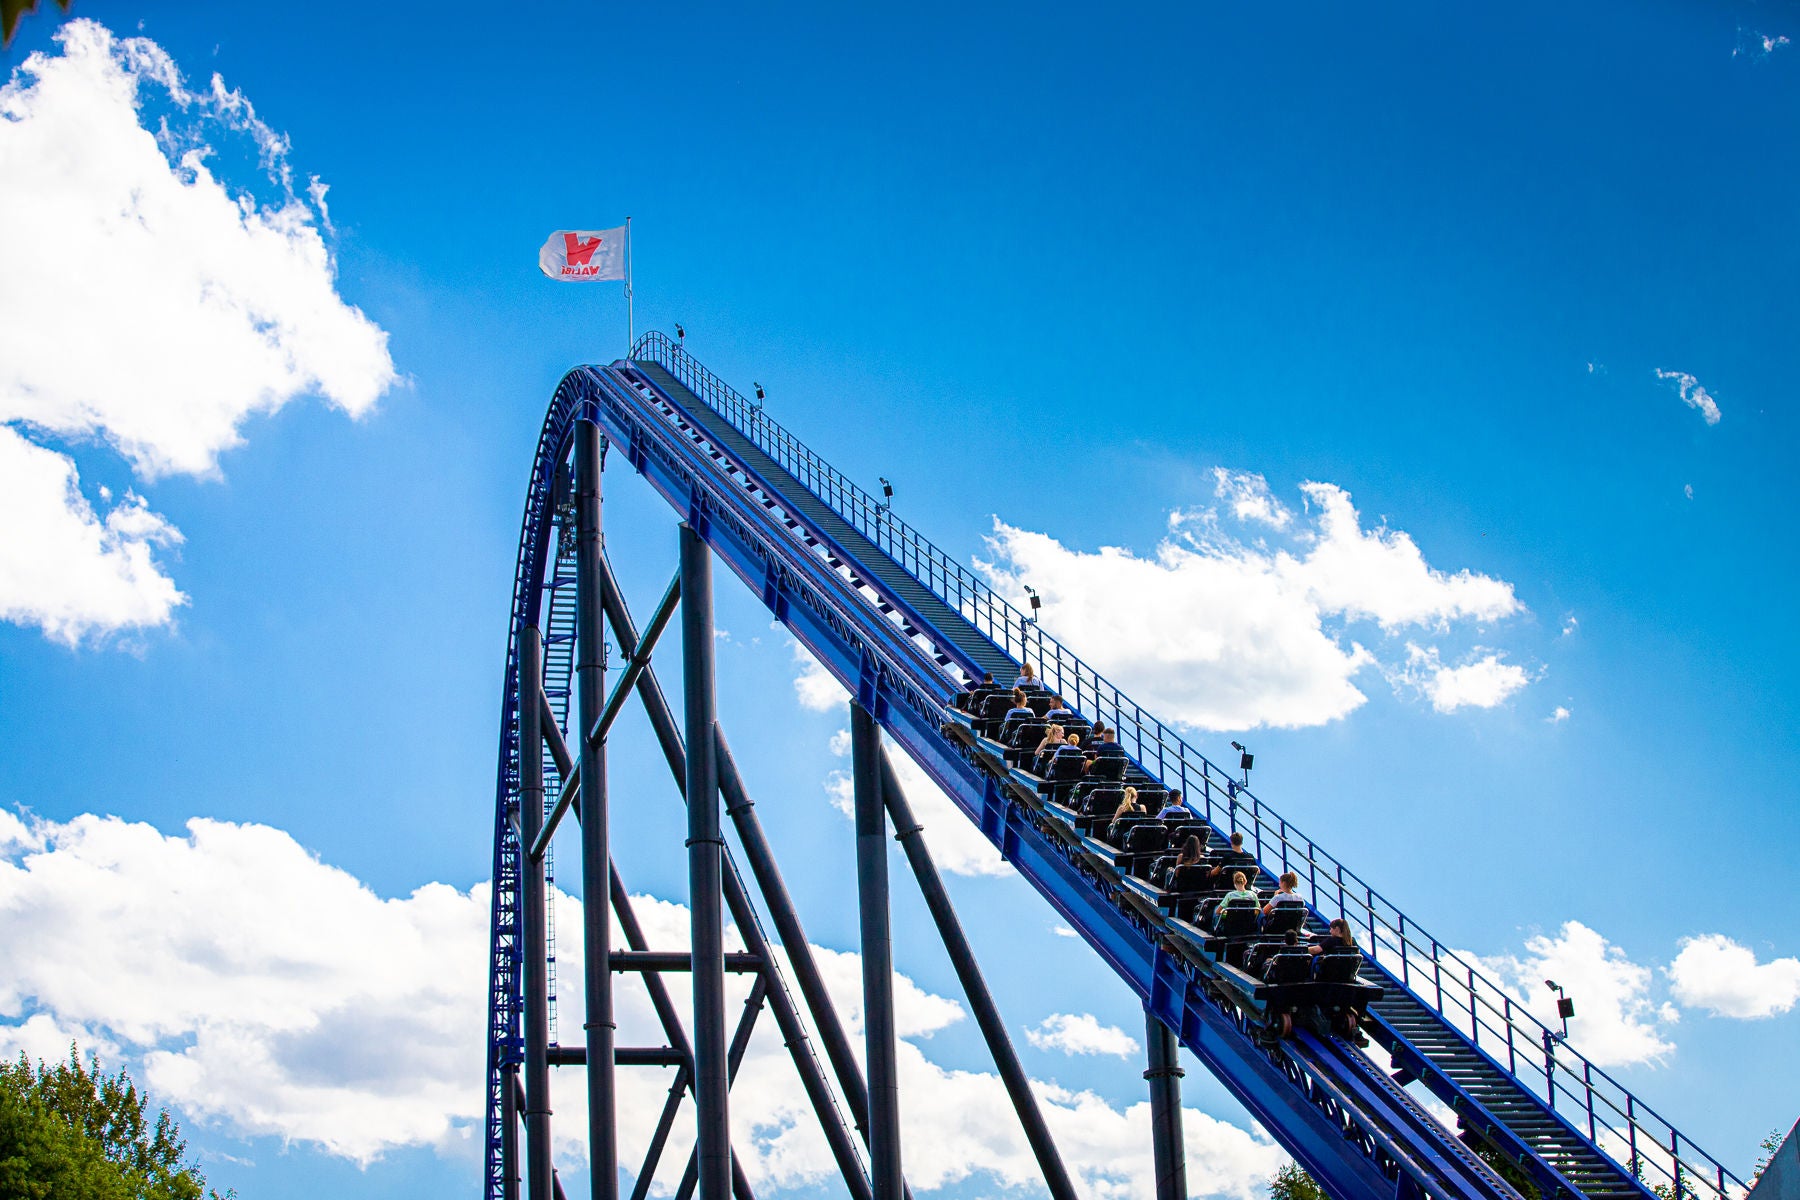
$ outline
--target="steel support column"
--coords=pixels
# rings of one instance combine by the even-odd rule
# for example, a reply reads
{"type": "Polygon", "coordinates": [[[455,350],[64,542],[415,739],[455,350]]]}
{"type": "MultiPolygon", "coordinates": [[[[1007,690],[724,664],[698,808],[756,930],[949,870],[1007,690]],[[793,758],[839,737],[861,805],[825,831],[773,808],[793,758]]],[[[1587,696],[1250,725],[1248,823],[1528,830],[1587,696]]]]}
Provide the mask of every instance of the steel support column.
{"type": "MultiPolygon", "coordinates": [[[[772,987],[767,1000],[853,1200],[870,1200],[870,1185],[795,1006],[785,985],[772,987]]],[[[771,895],[758,874],[758,882],[802,987],[802,997],[818,1027],[835,1029],[848,1048],[840,1020],[826,996],[822,1005],[814,1004],[799,967],[802,958],[811,965],[810,952],[784,888],[771,895]]],[[[652,667],[647,667],[636,684],[647,716],[678,789],[686,790],[687,756],[671,706],[652,667]]],[[[749,950],[774,965],[773,950],[750,903],[744,883],[734,867],[724,874],[725,899],[749,950]]],[[[632,654],[639,643],[638,632],[609,566],[605,561],[607,614],[622,653],[632,654]]],[[[721,733],[718,748],[722,782],[728,802],[748,812],[750,804],[721,733]]],[[[839,1079],[855,1103],[866,1108],[867,1096],[857,1072],[853,1089],[840,1071],[839,1079]]],[[[760,839],[760,829],[752,823],[748,830],[760,839]]],[[[739,834],[749,840],[745,825],[738,824],[739,834]]],[[[825,996],[815,968],[813,978],[825,996]]]]}
{"type": "Polygon", "coordinates": [[[502,1189],[503,1200],[519,1200],[518,1149],[518,1134],[519,1110],[515,1092],[518,1076],[516,1067],[510,1067],[502,1073],[502,1105],[501,1156],[503,1172],[502,1189]]]}
{"type": "Polygon", "coordinates": [[[693,1033],[697,1119],[696,1154],[700,1200],[727,1200],[732,1186],[725,1007],[722,902],[723,847],[715,747],[714,632],[710,548],[687,523],[680,526],[680,566],[687,765],[685,788],[687,802],[694,1024],[693,1033]]]}
{"type": "MultiPolygon", "coordinates": [[[[590,1188],[593,1200],[614,1200],[618,1190],[616,1133],[615,1028],[610,953],[611,917],[608,886],[610,859],[604,742],[582,737],[575,748],[581,766],[581,849],[583,900],[586,1072],[589,1113],[590,1188]]],[[[605,701],[604,588],[602,562],[601,485],[604,445],[598,425],[578,420],[575,431],[577,535],[577,730],[588,730],[598,720],[605,701]]]]}
{"type": "MultiPolygon", "coordinates": [[[[524,1105],[527,1200],[552,1200],[554,1183],[551,1155],[548,1050],[548,981],[545,864],[522,854],[521,917],[523,947],[524,1057],[524,1105]]],[[[544,817],[543,745],[540,703],[543,661],[541,635],[534,625],[521,631],[518,649],[518,699],[521,844],[528,846],[535,837],[544,817]]]]}
{"type": "Polygon", "coordinates": [[[1186,1074],[1179,1064],[1177,1039],[1172,1031],[1154,1014],[1146,1010],[1146,1021],[1149,1067],[1143,1074],[1150,1087],[1153,1150],[1157,1200],[1186,1200],[1188,1194],[1185,1177],[1185,1157],[1179,1080],[1186,1074]]]}
{"type": "Polygon", "coordinates": [[[901,843],[1000,1076],[1012,1102],[1053,1200],[1076,1200],[1076,1194],[1008,1034],[946,890],[886,751],[880,750],[882,795],[901,843]]]}
{"type": "Polygon", "coordinates": [[[851,704],[851,738],[865,1026],[869,1087],[871,1172],[874,1200],[902,1200],[904,1185],[901,1164],[887,857],[887,830],[881,787],[879,729],[873,716],[859,704],[851,704]]]}

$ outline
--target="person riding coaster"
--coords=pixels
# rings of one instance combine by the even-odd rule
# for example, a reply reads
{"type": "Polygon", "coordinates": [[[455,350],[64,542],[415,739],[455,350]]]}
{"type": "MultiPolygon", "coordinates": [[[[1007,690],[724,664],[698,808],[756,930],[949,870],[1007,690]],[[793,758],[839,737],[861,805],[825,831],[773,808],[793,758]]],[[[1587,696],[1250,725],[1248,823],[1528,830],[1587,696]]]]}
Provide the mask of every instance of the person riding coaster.
{"type": "Polygon", "coordinates": [[[1292,1036],[1297,1025],[1321,1037],[1340,1036],[1359,1047],[1369,1045],[1360,1027],[1370,1003],[1382,996],[1382,988],[1362,982],[1357,974],[1364,960],[1346,921],[1340,918],[1330,922],[1327,933],[1310,937],[1308,945],[1302,945],[1298,931],[1289,929],[1281,942],[1258,944],[1246,954],[1244,972],[1252,981],[1251,998],[1260,1005],[1263,1019],[1258,1036],[1268,1043],[1292,1036]]]}

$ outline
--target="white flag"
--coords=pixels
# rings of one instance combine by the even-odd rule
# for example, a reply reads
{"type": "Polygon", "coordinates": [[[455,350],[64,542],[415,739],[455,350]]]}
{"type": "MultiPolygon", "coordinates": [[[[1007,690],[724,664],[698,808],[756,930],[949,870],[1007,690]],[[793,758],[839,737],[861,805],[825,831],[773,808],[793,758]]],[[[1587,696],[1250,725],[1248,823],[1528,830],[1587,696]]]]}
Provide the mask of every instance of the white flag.
{"type": "Polygon", "coordinates": [[[540,250],[540,268],[547,277],[565,281],[620,281],[626,279],[626,227],[594,231],[558,231],[552,234],[540,250]]]}

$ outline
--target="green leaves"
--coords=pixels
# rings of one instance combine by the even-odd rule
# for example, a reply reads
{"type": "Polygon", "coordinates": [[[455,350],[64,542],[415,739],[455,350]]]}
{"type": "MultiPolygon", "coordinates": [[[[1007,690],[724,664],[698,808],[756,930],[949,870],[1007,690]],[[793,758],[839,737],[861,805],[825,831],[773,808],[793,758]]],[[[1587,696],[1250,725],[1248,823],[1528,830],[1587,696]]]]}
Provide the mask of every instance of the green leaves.
{"type": "MultiPolygon", "coordinates": [[[[40,0],[0,0],[0,47],[9,47],[20,19],[26,12],[36,12],[40,0]]],[[[56,0],[65,13],[69,11],[71,0],[56,0]]]]}
{"type": "Polygon", "coordinates": [[[110,1075],[102,1073],[97,1058],[84,1065],[72,1044],[68,1061],[55,1067],[30,1063],[23,1053],[14,1063],[0,1064],[0,1200],[221,1200],[215,1192],[207,1192],[203,1175],[184,1162],[187,1147],[167,1109],[158,1110],[152,1120],[147,1100],[122,1069],[110,1075]]]}

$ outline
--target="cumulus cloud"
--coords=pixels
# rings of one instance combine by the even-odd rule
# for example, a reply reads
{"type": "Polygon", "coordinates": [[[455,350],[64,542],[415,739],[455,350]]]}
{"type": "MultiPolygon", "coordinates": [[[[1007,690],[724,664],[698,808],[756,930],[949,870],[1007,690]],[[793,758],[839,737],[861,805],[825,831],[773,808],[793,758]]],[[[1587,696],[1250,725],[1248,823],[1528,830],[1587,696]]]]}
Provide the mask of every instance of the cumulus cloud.
{"type": "MultiPolygon", "coordinates": [[[[912,759],[883,733],[883,743],[901,787],[919,823],[936,864],[941,871],[966,876],[1005,876],[1014,873],[1003,857],[954,802],[912,759]]],[[[824,785],[833,806],[848,818],[854,816],[854,789],[850,773],[841,770],[830,773],[824,785]]],[[[839,731],[830,742],[833,753],[842,758],[850,755],[849,731],[839,731]]]]}
{"type": "Polygon", "coordinates": [[[1084,1056],[1101,1055],[1129,1057],[1139,1052],[1140,1044],[1117,1026],[1104,1025],[1091,1014],[1055,1013],[1036,1026],[1026,1030],[1026,1037],[1030,1044],[1038,1049],[1059,1051],[1067,1054],[1084,1056]]]}
{"type": "Polygon", "coordinates": [[[482,1004],[488,900],[485,886],[466,892],[433,883],[404,898],[383,900],[347,873],[325,866],[279,829],[196,819],[183,835],[167,836],[147,825],[89,815],[64,824],[42,824],[0,858],[0,955],[10,966],[0,982],[0,1017],[26,1019],[8,1036],[22,1042],[43,1021],[93,1044],[95,1033],[141,1057],[145,1081],[158,1095],[200,1117],[225,1119],[241,1131],[315,1142],[332,1152],[363,1162],[394,1146],[441,1141],[478,1115],[482,1004]]]}
{"type": "Polygon", "coordinates": [[[1800,999],[1800,958],[1786,957],[1759,964],[1753,950],[1723,935],[1711,934],[1682,940],[1680,951],[1668,969],[1673,997],[1681,1004],[1705,1009],[1715,1015],[1746,1019],[1766,1018],[1790,1011],[1800,999]]]}
{"type": "Polygon", "coordinates": [[[1562,723],[1570,718],[1572,714],[1570,709],[1565,706],[1556,706],[1548,719],[1548,723],[1557,724],[1562,723]]]}
{"type": "Polygon", "coordinates": [[[797,672],[794,682],[795,692],[800,705],[809,711],[824,712],[839,710],[850,700],[850,694],[798,640],[791,640],[793,659],[797,672]]]}
{"type": "Polygon", "coordinates": [[[174,526],[150,510],[142,498],[131,492],[101,517],[82,494],[73,460],[32,443],[0,424],[0,569],[0,620],[39,626],[52,639],[73,646],[92,628],[115,630],[164,624],[187,599],[164,570],[156,552],[181,544],[182,536],[174,526]]]}
{"type": "Polygon", "coordinates": [[[1658,379],[1675,383],[1681,398],[1688,406],[1700,412],[1706,424],[1710,426],[1719,424],[1722,416],[1721,410],[1715,400],[1693,375],[1683,372],[1659,368],[1654,371],[1658,379]]]}
{"type": "Polygon", "coordinates": [[[1522,667],[1504,662],[1501,655],[1491,652],[1484,654],[1478,648],[1470,660],[1456,666],[1445,666],[1437,649],[1407,643],[1407,663],[1397,674],[1397,678],[1429,699],[1435,711],[1448,714],[1464,707],[1489,708],[1496,707],[1529,683],[1529,677],[1522,667]]]}
{"type": "Polygon", "coordinates": [[[1556,979],[1576,1001],[1577,1015],[1570,1021],[1570,1043],[1599,1066],[1618,1066],[1658,1061],[1674,1050],[1668,1027],[1679,1021],[1679,1010],[1665,1002],[1658,1002],[1652,995],[1653,969],[1630,960],[1621,948],[1578,921],[1567,921],[1555,936],[1539,934],[1527,940],[1523,955],[1508,955],[1478,960],[1490,976],[1508,988],[1519,1003],[1550,1027],[1557,1028],[1556,997],[1542,981],[1556,979]]]}
{"type": "Polygon", "coordinates": [[[1347,491],[1328,483],[1304,483],[1305,522],[1277,502],[1261,476],[1218,471],[1215,489],[1232,517],[1286,535],[1279,546],[1247,545],[1226,532],[1217,510],[1177,511],[1170,517],[1170,534],[1146,557],[1115,546],[1087,552],[1070,549],[1054,538],[997,521],[978,568],[1002,594],[1020,595],[1028,582],[1043,596],[1045,618],[1068,632],[1081,653],[1164,719],[1203,729],[1312,726],[1343,717],[1367,700],[1354,680],[1377,656],[1347,632],[1351,623],[1370,622],[1385,634],[1409,627],[1446,631],[1454,622],[1494,622],[1524,611],[1510,584],[1466,569],[1450,573],[1430,566],[1411,536],[1384,525],[1365,529],[1347,491]]]}
{"type": "MultiPolygon", "coordinates": [[[[72,1038],[115,1061],[123,1054],[157,1094],[208,1124],[307,1142],[360,1163],[407,1145],[473,1155],[479,1144],[489,889],[428,884],[405,897],[384,899],[271,827],[195,819],[181,835],[91,814],[63,824],[0,817],[0,957],[10,965],[0,986],[0,1049],[58,1059],[72,1038]]],[[[922,1191],[972,1179],[1003,1188],[1023,1187],[1037,1177],[1028,1148],[996,1074],[947,1068],[926,1054],[932,1035],[963,1019],[962,1006],[899,975],[895,982],[900,1075],[909,1178],[922,1191]]],[[[750,1179],[766,1191],[825,1184],[834,1165],[772,1020],[760,1021],[734,1089],[734,1139],[750,1179]]],[[[1085,1194],[1119,1199],[1152,1191],[1145,1102],[1118,1107],[1099,1095],[1038,1081],[1045,1116],[1085,1194]]],[[[1198,1193],[1253,1200],[1285,1156],[1265,1135],[1186,1109],[1189,1180],[1198,1193]]],[[[671,1079],[667,1071],[633,1069],[619,1073],[622,1157],[637,1161],[671,1079]]],[[[586,1111],[579,1071],[558,1071],[552,1084],[559,1159],[567,1169],[580,1163],[586,1111]]],[[[861,1034],[860,960],[852,953],[815,948],[828,989],[856,1042],[861,1034]]],[[[620,1044],[660,1044],[661,1032],[640,982],[622,978],[616,997],[620,1044]]],[[[689,913],[679,905],[639,895],[633,904],[652,946],[679,951],[687,945],[689,913]]],[[[563,1040],[578,1040],[582,972],[579,937],[558,943],[563,1040]]],[[[679,1122],[656,1185],[657,1195],[672,1192],[692,1139],[679,1122]]],[[[557,894],[559,928],[580,929],[579,902],[557,894]]],[[[667,977],[677,1008],[687,1012],[685,976],[667,977]]],[[[735,976],[732,1020],[749,983],[735,976]]]]}
{"type": "Polygon", "coordinates": [[[1240,521],[1261,523],[1277,529],[1286,528],[1292,521],[1292,512],[1275,498],[1265,478],[1259,474],[1236,472],[1216,467],[1213,472],[1215,483],[1215,495],[1226,502],[1234,516],[1240,521]]]}
{"type": "MultiPolygon", "coordinates": [[[[0,424],[74,445],[104,444],[124,456],[140,479],[216,475],[221,452],[240,444],[245,420],[312,392],[353,417],[367,412],[395,378],[384,331],[335,293],[335,266],[308,201],[293,193],[287,141],[259,119],[249,101],[215,76],[208,87],[192,91],[164,50],[144,38],[119,39],[95,22],[76,19],[57,32],[62,54],[32,54],[0,92],[0,262],[0,424]],[[212,166],[245,140],[277,194],[265,202],[217,177],[212,166]]],[[[68,574],[106,580],[89,605],[72,585],[52,588],[43,606],[8,604],[5,619],[39,626],[65,642],[88,633],[167,623],[180,595],[147,550],[176,540],[173,528],[134,497],[100,521],[76,488],[72,461],[58,473],[40,464],[2,497],[7,540],[0,591],[22,593],[21,576],[68,574]],[[70,536],[21,535],[27,529],[64,529],[70,536]]]]}

